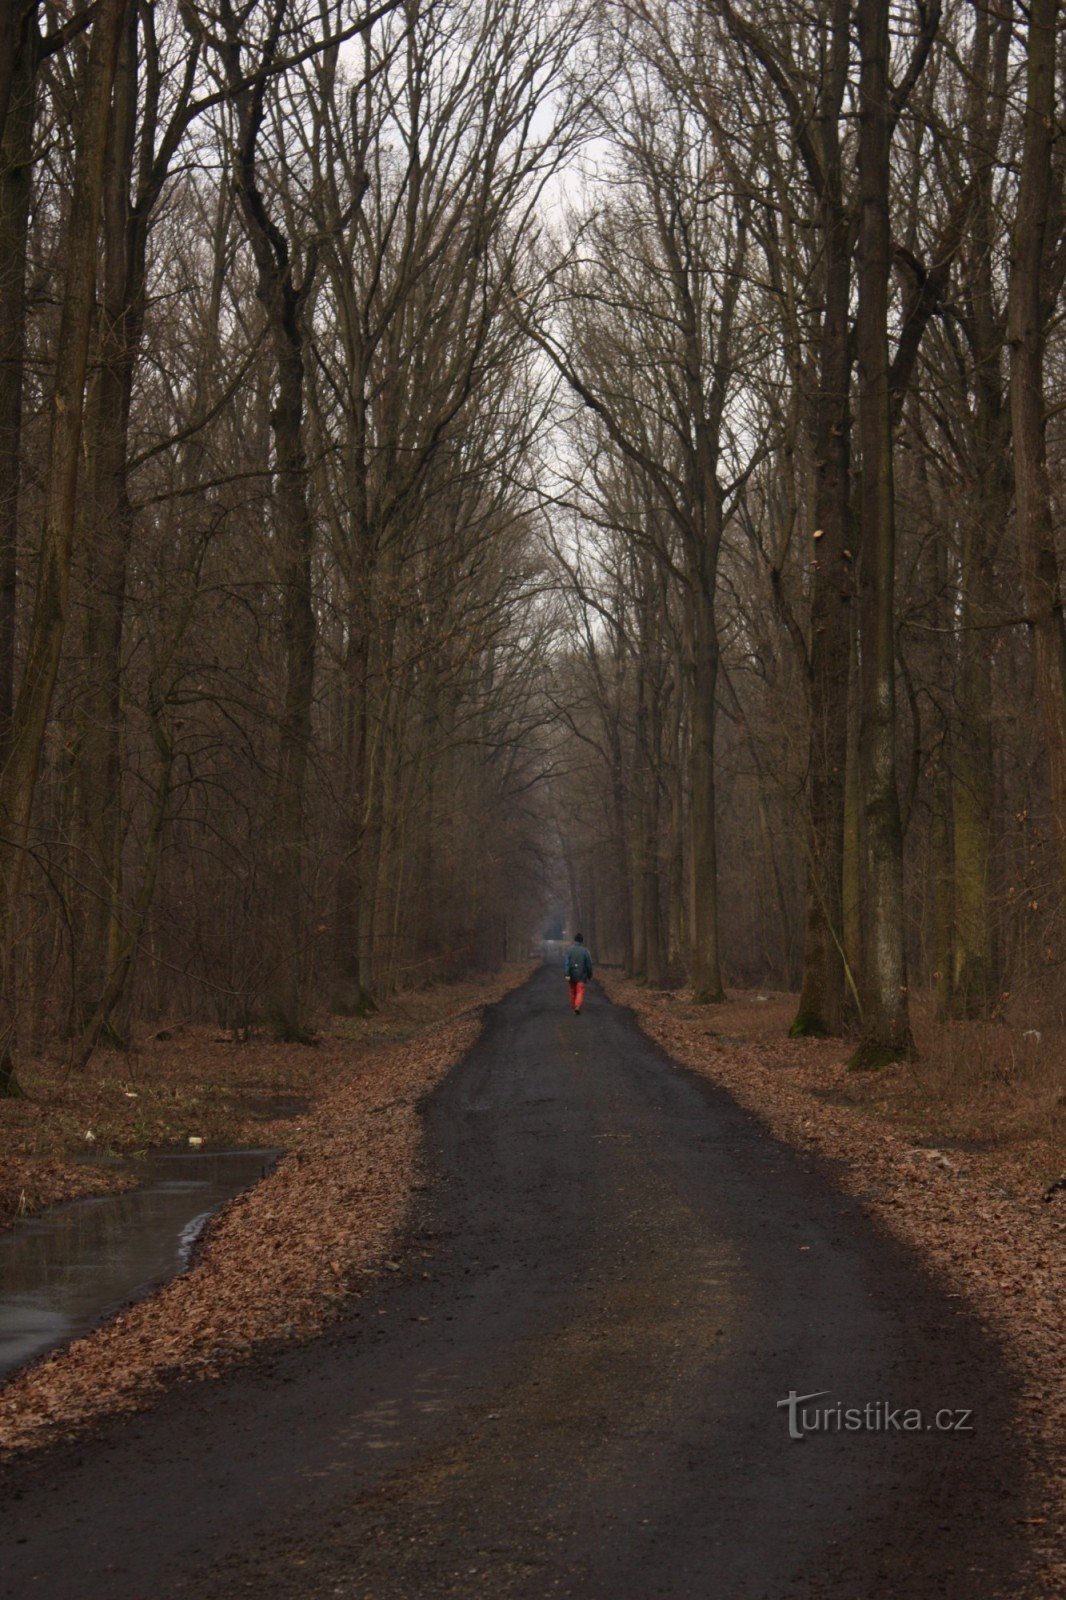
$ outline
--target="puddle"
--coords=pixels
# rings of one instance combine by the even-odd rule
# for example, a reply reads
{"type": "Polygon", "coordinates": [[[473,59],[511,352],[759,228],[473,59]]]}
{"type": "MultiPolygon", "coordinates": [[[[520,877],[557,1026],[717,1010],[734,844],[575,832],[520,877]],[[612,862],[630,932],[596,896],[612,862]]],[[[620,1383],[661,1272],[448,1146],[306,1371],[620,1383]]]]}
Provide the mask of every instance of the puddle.
{"type": "Polygon", "coordinates": [[[133,1169],[144,1174],[143,1185],[134,1191],[67,1202],[18,1223],[0,1237],[0,1377],[59,1344],[87,1332],[113,1312],[184,1269],[203,1226],[221,1204],[260,1179],[276,1162],[281,1152],[273,1149],[162,1150],[151,1153],[133,1169]]]}

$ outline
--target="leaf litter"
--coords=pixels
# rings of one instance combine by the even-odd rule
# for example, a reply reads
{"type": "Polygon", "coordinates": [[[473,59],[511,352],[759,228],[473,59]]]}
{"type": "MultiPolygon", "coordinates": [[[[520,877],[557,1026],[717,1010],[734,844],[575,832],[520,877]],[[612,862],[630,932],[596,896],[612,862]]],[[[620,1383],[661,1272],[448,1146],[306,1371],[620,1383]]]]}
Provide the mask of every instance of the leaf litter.
{"type": "MultiPolygon", "coordinates": [[[[423,1178],[419,1103],[466,1053],[481,1031],[484,1008],[527,979],[531,967],[511,965],[489,984],[450,989],[452,1007],[459,996],[478,1000],[398,1042],[381,1044],[370,1053],[339,1032],[326,1035],[314,1052],[313,1071],[323,1083],[336,1084],[309,1113],[284,1126],[290,1148],[270,1175],[220,1208],[200,1239],[190,1269],[91,1332],[12,1376],[0,1390],[0,1450],[15,1451],[69,1437],[103,1414],[145,1408],[172,1380],[216,1377],[257,1347],[311,1336],[338,1312],[346,1298],[379,1271],[395,1268],[394,1253],[423,1178]]],[[[242,1047],[278,1051],[282,1046],[242,1047]]]]}
{"type": "Polygon", "coordinates": [[[723,1007],[696,1007],[684,991],[651,990],[610,974],[603,984],[610,999],[632,1009],[645,1033],[679,1063],[719,1084],[783,1141],[829,1158],[833,1180],[919,1255],[928,1270],[989,1330],[1020,1379],[1020,1424],[1030,1463],[1035,1502],[1023,1524],[1031,1530],[1034,1598],[1066,1593],[1066,1570],[1061,1539],[1066,1500],[1066,1320],[1064,1314],[1066,1192],[1046,1183],[1049,1173],[1062,1170],[1062,1146],[1036,1130],[999,1148],[940,1147],[947,1139],[920,1140],[906,1064],[875,1074],[849,1074],[845,1041],[784,1038],[796,997],[778,996],[776,1008],[767,996],[742,996],[723,1007]],[[707,1026],[728,1016],[729,1037],[707,1026]]]}

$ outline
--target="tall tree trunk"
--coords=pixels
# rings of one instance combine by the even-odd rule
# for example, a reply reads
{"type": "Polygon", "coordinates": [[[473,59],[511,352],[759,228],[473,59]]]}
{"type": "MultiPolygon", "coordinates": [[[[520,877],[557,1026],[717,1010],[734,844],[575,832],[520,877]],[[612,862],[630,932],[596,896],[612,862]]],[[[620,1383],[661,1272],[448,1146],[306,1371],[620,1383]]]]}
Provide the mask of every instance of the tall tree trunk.
{"type": "Polygon", "coordinates": [[[632,977],[634,970],[634,915],[632,887],[629,869],[629,829],[627,823],[625,774],[617,707],[612,709],[611,742],[611,810],[614,839],[614,858],[618,897],[622,921],[622,962],[625,973],[632,977]]]}
{"type": "Polygon", "coordinates": [[[152,731],[160,761],[156,792],[149,822],[140,882],[126,926],[117,923],[104,984],[93,1011],[85,1018],[72,1056],[72,1067],[75,1072],[84,1068],[101,1037],[109,1027],[112,1014],[120,1002],[129,982],[154,894],[166,826],[173,772],[174,754],[172,744],[165,734],[157,708],[151,712],[152,731]]]}
{"type": "Polygon", "coordinates": [[[969,502],[961,549],[957,684],[958,717],[953,740],[951,815],[954,838],[944,868],[951,868],[952,950],[939,997],[954,1014],[970,1018],[987,1016],[1000,990],[992,898],[994,785],[992,708],[995,599],[994,553],[1002,529],[1008,525],[1012,491],[1009,416],[1003,389],[1002,362],[1005,330],[996,297],[996,259],[1001,237],[995,203],[995,174],[1003,120],[1011,29],[1008,9],[1001,0],[987,0],[975,8],[967,141],[974,198],[968,250],[975,402],[969,502]]]}
{"type": "Polygon", "coordinates": [[[1035,651],[1036,681],[1047,749],[1053,823],[1063,876],[1066,880],[1066,637],[1046,449],[1046,403],[1044,387],[1044,353],[1048,312],[1045,269],[1052,187],[1052,152],[1055,135],[1055,82],[1058,0],[1032,0],[1029,10],[1025,134],[1014,233],[1009,297],[1010,401],[1014,455],[1016,522],[1024,595],[1035,651]]]}
{"type": "Polygon", "coordinates": [[[30,200],[38,36],[35,6],[29,6],[21,32],[14,31],[14,8],[6,8],[5,29],[11,29],[9,70],[7,100],[0,150],[0,763],[7,757],[14,701],[15,636],[25,341],[26,333],[26,297],[25,284],[30,200]]]}
{"type": "Polygon", "coordinates": [[[368,673],[367,630],[359,607],[352,605],[344,687],[346,729],[345,733],[341,857],[338,867],[335,936],[337,979],[333,1003],[339,1014],[364,1015],[374,1008],[369,991],[364,985],[360,954],[360,914],[366,798],[364,792],[368,751],[367,677],[368,673]]]}
{"type": "MultiPolygon", "coordinates": [[[[20,19],[18,7],[9,0],[7,4],[0,8],[0,143],[3,142],[11,100],[17,93],[15,87],[20,43],[18,23],[20,19]]],[[[32,4],[27,9],[34,12],[35,8],[32,4]]]]}
{"type": "Polygon", "coordinates": [[[98,347],[86,401],[85,484],[80,496],[78,552],[84,552],[84,679],[79,697],[75,753],[74,870],[77,883],[75,990],[76,1026],[80,1029],[96,1014],[124,940],[121,934],[122,771],[121,762],[121,657],[127,562],[134,527],[127,486],[128,433],[134,372],[143,321],[147,220],[131,214],[130,189],[138,104],[136,11],[131,6],[123,36],[115,84],[103,200],[103,237],[98,347]]]}
{"type": "Polygon", "coordinates": [[[685,875],[685,800],[683,735],[685,710],[680,661],[675,658],[672,668],[674,674],[673,705],[670,721],[669,746],[671,753],[669,768],[668,914],[668,947],[669,981],[675,984],[678,980],[677,974],[684,971],[687,958],[685,875]]]}
{"type": "Polygon", "coordinates": [[[663,980],[663,954],[660,887],[661,745],[661,722],[654,685],[648,710],[648,767],[645,797],[644,889],[643,894],[645,925],[646,976],[649,983],[661,987],[663,980]]]}
{"type": "Polygon", "coordinates": [[[384,803],[383,739],[382,720],[386,711],[380,700],[375,709],[376,726],[368,726],[368,740],[360,786],[363,802],[361,821],[361,844],[358,860],[358,894],[356,941],[357,976],[360,1011],[372,1011],[376,1004],[378,946],[377,927],[378,895],[383,865],[384,803]]]}
{"type": "Polygon", "coordinates": [[[993,846],[992,654],[995,638],[989,619],[994,595],[991,555],[987,529],[1005,526],[1009,501],[993,478],[1002,472],[1003,457],[988,458],[990,467],[978,481],[987,486],[987,496],[973,506],[963,544],[958,679],[959,718],[953,752],[951,809],[954,942],[951,969],[952,1011],[964,1018],[987,1016],[998,994],[991,901],[993,846]]]}
{"type": "Polygon", "coordinates": [[[693,638],[692,655],[690,777],[692,976],[694,998],[697,1003],[720,1003],[724,998],[720,967],[718,926],[715,745],[717,678],[719,653],[714,613],[714,582],[700,582],[693,597],[693,638]]]}
{"type": "MultiPolygon", "coordinates": [[[[940,721],[939,740],[926,771],[932,781],[923,921],[927,968],[930,972],[938,1021],[951,1016],[955,957],[955,884],[953,784],[958,775],[954,759],[959,737],[947,710],[940,721]]],[[[966,636],[954,638],[958,608],[949,573],[948,542],[943,536],[926,539],[919,556],[918,577],[929,641],[920,647],[923,680],[934,687],[934,707],[941,699],[949,705],[952,684],[957,680],[957,698],[963,702],[962,672],[958,667],[956,646],[966,644],[966,636]]],[[[911,406],[910,433],[915,445],[915,512],[920,524],[933,530],[944,511],[931,492],[927,462],[919,446],[923,422],[922,408],[917,403],[911,406]]]]}
{"type": "Polygon", "coordinates": [[[5,841],[0,848],[0,966],[5,986],[0,1021],[0,1094],[9,1091],[13,1081],[10,1052],[16,1023],[10,981],[10,956],[15,910],[45,732],[49,720],[67,620],[86,373],[95,295],[97,244],[112,89],[128,0],[101,0],[94,17],[79,108],[73,191],[66,243],[66,269],[51,406],[51,422],[44,524],[25,671],[13,712],[10,741],[0,780],[0,823],[5,841]]]}
{"type": "Polygon", "coordinates": [[[825,266],[824,296],[812,446],[816,465],[815,515],[818,535],[814,549],[810,639],[810,844],[803,978],[798,1010],[789,1033],[795,1036],[840,1033],[845,1009],[843,879],[848,713],[848,675],[854,591],[854,536],[851,528],[849,303],[851,288],[850,218],[843,201],[839,122],[848,65],[850,0],[835,0],[829,44],[829,64],[819,119],[823,172],[819,207],[825,266]]]}
{"type": "Polygon", "coordinates": [[[274,402],[271,419],[274,453],[274,506],[285,679],[279,723],[278,773],[274,797],[276,979],[271,1004],[273,1025],[281,1038],[296,1040],[307,1038],[306,1000],[307,932],[304,873],[306,776],[310,749],[316,637],[312,592],[313,523],[310,511],[308,469],[303,435],[306,333],[302,314],[312,282],[297,282],[291,244],[268,212],[258,180],[257,147],[264,117],[268,70],[275,60],[285,12],[285,0],[276,0],[259,76],[246,87],[235,17],[227,12],[228,45],[226,67],[238,123],[234,180],[257,269],[257,291],[270,330],[276,369],[274,402]]]}
{"type": "Polygon", "coordinates": [[[930,886],[932,902],[933,987],[937,1020],[946,1020],[951,1013],[953,992],[952,971],[954,956],[954,893],[951,800],[951,786],[942,760],[937,765],[934,775],[932,811],[930,822],[930,886]]]}
{"type": "Polygon", "coordinates": [[[859,750],[863,829],[862,874],[864,949],[862,980],[862,1038],[851,1063],[854,1068],[875,1067],[912,1054],[904,941],[902,834],[896,768],[895,643],[895,518],[887,316],[892,247],[889,212],[891,113],[889,78],[889,0],[859,0],[860,90],[858,301],[856,344],[859,376],[859,426],[862,464],[861,501],[860,663],[861,711],[859,750]]]}
{"type": "Polygon", "coordinates": [[[850,974],[849,991],[857,1007],[863,956],[861,874],[862,836],[861,795],[859,768],[859,728],[860,722],[857,617],[853,617],[852,635],[849,654],[848,729],[845,786],[844,844],[842,872],[842,909],[847,970],[850,974]]]}
{"type": "Polygon", "coordinates": [[[646,757],[646,701],[647,689],[644,663],[639,654],[636,664],[636,693],[634,737],[634,758],[629,786],[631,859],[629,864],[630,888],[633,922],[631,975],[643,981],[647,975],[647,939],[648,925],[645,900],[647,881],[645,858],[647,847],[647,791],[651,780],[646,757]]]}
{"type": "Polygon", "coordinates": [[[278,332],[278,391],[272,420],[275,446],[275,490],[281,546],[282,626],[286,676],[280,728],[279,767],[275,806],[281,881],[287,908],[275,1009],[278,1033],[289,1040],[306,1037],[306,925],[303,859],[305,840],[305,789],[310,746],[316,634],[312,597],[312,559],[313,529],[307,497],[307,466],[302,434],[304,365],[298,310],[290,295],[278,332]]]}

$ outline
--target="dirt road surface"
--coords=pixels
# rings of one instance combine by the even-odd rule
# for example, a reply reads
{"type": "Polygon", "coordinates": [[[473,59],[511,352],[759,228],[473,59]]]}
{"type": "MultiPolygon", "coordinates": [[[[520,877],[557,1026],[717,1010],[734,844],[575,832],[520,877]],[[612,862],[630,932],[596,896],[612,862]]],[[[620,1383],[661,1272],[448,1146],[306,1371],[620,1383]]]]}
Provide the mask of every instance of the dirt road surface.
{"type": "Polygon", "coordinates": [[[223,1380],[179,1386],[149,1412],[108,1422],[85,1441],[10,1461],[1,1474],[0,1594],[23,1600],[352,1596],[368,1600],[569,1596],[576,1600],[846,1600],[1015,1596],[1022,1593],[1023,1461],[1013,1426],[1010,1370],[964,1312],[834,1184],[823,1163],[781,1145],[726,1096],[672,1064],[593,988],[581,1018],[570,1015],[562,975],[545,970],[491,1011],[482,1039],[425,1106],[430,1181],[404,1252],[325,1337],[258,1361],[223,1380]],[[910,1411],[970,1413],[965,1431],[825,1431],[790,1440],[784,1397],[827,1390],[812,1406],[866,1409],[872,1425],[910,1411]]]}

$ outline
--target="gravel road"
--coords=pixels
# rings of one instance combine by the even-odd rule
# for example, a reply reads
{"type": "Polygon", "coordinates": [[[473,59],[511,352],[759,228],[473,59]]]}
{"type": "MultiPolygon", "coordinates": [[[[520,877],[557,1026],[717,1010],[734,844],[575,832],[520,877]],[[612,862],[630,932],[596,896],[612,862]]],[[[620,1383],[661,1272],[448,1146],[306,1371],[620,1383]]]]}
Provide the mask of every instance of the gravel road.
{"type": "Polygon", "coordinates": [[[836,1189],[825,1164],[781,1145],[726,1096],[672,1064],[593,988],[580,1018],[570,1014],[562,975],[545,969],[491,1011],[483,1037],[425,1106],[429,1179],[405,1250],[323,1338],[258,1360],[222,1381],[178,1386],[146,1414],[109,1421],[85,1441],[10,1462],[0,1474],[0,1595],[77,1600],[348,1596],[371,1600],[569,1596],[576,1600],[880,1600],[1019,1595],[1024,1465],[1012,1425],[1012,1377],[996,1350],[907,1253],[836,1189]],[[785,1397],[821,1391],[830,1429],[791,1440],[785,1397]],[[836,1406],[865,1411],[863,1431],[836,1430],[836,1406]],[[943,1410],[969,1413],[967,1428],[923,1430],[943,1410]],[[921,1412],[923,1431],[902,1432],[888,1412],[921,1412]]]}

